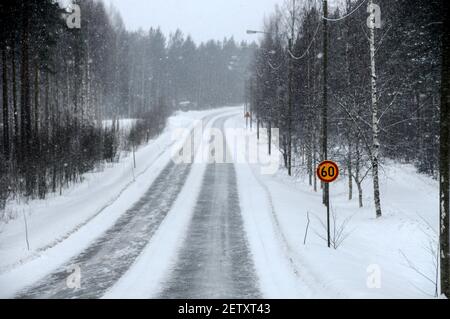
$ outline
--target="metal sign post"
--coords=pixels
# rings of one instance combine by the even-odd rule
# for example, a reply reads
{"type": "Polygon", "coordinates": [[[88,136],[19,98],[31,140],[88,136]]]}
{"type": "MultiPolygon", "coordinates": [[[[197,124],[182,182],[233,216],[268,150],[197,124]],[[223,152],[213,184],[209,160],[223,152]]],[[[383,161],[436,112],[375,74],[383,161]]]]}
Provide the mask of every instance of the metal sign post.
{"type": "Polygon", "coordinates": [[[316,172],[318,177],[324,184],[325,202],[327,213],[327,241],[328,247],[331,247],[330,228],[330,203],[329,188],[329,184],[333,182],[338,178],[339,174],[339,169],[338,165],[334,162],[326,160],[320,163],[317,168],[316,172]]]}

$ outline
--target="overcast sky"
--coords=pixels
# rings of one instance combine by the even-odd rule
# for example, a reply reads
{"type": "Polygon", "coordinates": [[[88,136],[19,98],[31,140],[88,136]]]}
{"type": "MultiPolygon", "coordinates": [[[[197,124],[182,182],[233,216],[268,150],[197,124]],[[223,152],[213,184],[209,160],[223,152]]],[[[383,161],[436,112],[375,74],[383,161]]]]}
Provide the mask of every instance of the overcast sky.
{"type": "Polygon", "coordinates": [[[263,23],[263,19],[271,13],[277,3],[282,4],[284,0],[103,0],[107,4],[112,3],[121,14],[128,30],[148,29],[159,25],[165,34],[172,32],[179,28],[183,31],[185,35],[190,34],[197,43],[211,39],[221,40],[225,37],[233,36],[237,40],[256,40],[256,36],[250,36],[245,34],[246,29],[260,29],[263,23]]]}

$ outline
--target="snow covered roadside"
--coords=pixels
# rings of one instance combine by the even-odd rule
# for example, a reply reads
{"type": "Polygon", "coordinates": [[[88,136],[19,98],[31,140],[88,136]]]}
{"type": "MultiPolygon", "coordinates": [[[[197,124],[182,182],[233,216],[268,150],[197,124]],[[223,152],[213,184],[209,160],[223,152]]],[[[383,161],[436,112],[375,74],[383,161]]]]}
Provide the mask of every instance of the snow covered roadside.
{"type": "MultiPolygon", "coordinates": [[[[118,119],[119,129],[125,131],[125,132],[129,132],[132,127],[137,121],[137,119],[118,119]]],[[[109,120],[104,120],[103,122],[103,126],[107,128],[109,128],[112,126],[113,122],[113,120],[111,119],[109,120]]]]}
{"type": "MultiPolygon", "coordinates": [[[[350,218],[344,231],[348,236],[337,250],[327,248],[323,238],[327,234],[320,221],[325,222],[325,209],[321,202],[321,192],[315,193],[308,184],[307,177],[289,178],[283,170],[274,175],[261,175],[258,164],[237,164],[236,169],[243,216],[263,292],[267,297],[280,298],[387,298],[428,298],[433,296],[435,287],[432,282],[436,275],[432,255],[428,250],[430,242],[437,240],[433,230],[438,230],[438,185],[433,179],[417,173],[413,166],[387,162],[381,172],[381,191],[384,217],[377,220],[374,212],[370,179],[363,184],[365,208],[359,209],[357,199],[348,201],[347,180],[344,176],[330,186],[332,207],[338,219],[337,227],[346,219],[350,218]],[[307,211],[311,221],[305,245],[303,244],[307,220],[307,211]]],[[[245,127],[245,122],[240,116],[227,121],[227,128],[245,127]]],[[[267,152],[266,140],[260,139],[259,152],[267,152]]]]}
{"type": "Polygon", "coordinates": [[[172,135],[173,130],[179,128],[191,128],[195,121],[206,117],[232,110],[235,108],[223,108],[210,111],[178,113],[169,119],[168,126],[160,136],[145,146],[139,149],[136,155],[137,169],[133,172],[132,155],[122,159],[120,163],[114,164],[100,172],[87,174],[84,182],[65,191],[62,196],[56,196],[43,201],[32,201],[27,205],[18,205],[15,209],[24,212],[27,218],[30,247],[30,252],[26,248],[24,220],[19,218],[1,226],[0,239],[0,297],[9,297],[22,288],[38,280],[81,251],[91,242],[114,224],[114,221],[141,197],[171,158],[170,146],[173,144],[172,135]]]}

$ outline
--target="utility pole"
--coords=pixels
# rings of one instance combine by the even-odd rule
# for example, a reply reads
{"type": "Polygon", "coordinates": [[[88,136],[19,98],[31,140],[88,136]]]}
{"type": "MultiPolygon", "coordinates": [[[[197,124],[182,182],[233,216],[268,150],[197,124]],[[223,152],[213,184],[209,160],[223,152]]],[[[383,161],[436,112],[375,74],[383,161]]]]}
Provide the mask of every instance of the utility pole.
{"type": "Polygon", "coordinates": [[[252,131],[253,127],[253,115],[252,106],[250,109],[250,131],[252,131]]]}
{"type": "Polygon", "coordinates": [[[272,132],[272,126],[271,122],[272,123],[270,119],[269,118],[268,125],[268,155],[271,155],[272,151],[271,150],[272,132]]]}
{"type": "MultiPolygon", "coordinates": [[[[292,120],[293,98],[293,80],[292,59],[289,55],[288,76],[288,151],[288,175],[292,177],[292,120]]],[[[292,38],[289,38],[288,43],[288,48],[289,52],[292,52],[292,38]]]]}
{"type": "Polygon", "coordinates": [[[292,177],[292,122],[293,100],[293,64],[293,60],[291,56],[293,48],[293,44],[295,33],[296,6],[296,0],[292,0],[292,6],[290,26],[290,35],[288,41],[288,50],[287,54],[288,60],[288,105],[287,124],[288,128],[287,147],[287,161],[288,175],[292,177]]]}
{"type": "Polygon", "coordinates": [[[10,157],[10,153],[9,120],[9,109],[8,100],[9,96],[8,94],[7,63],[7,47],[6,42],[2,49],[1,47],[2,55],[2,67],[3,97],[3,133],[4,155],[6,162],[10,157]]]}
{"type": "MultiPolygon", "coordinates": [[[[323,65],[323,95],[322,118],[322,151],[323,161],[328,160],[328,134],[327,130],[328,126],[328,101],[327,97],[328,93],[327,74],[328,60],[328,23],[327,19],[328,15],[328,9],[327,0],[323,0],[323,65]]],[[[324,183],[324,200],[327,210],[327,237],[328,247],[331,247],[330,238],[330,208],[329,187],[329,183],[324,183]]]]}
{"type": "Polygon", "coordinates": [[[259,142],[260,136],[260,122],[258,113],[256,117],[257,127],[257,139],[259,142]]]}
{"type": "Polygon", "coordinates": [[[449,193],[450,189],[449,180],[449,173],[450,157],[449,159],[450,129],[449,125],[450,119],[450,70],[450,44],[446,35],[450,30],[448,19],[448,10],[443,16],[444,26],[442,29],[442,58],[441,93],[440,124],[440,215],[439,253],[440,261],[440,293],[450,299],[450,259],[449,224],[450,204],[449,193]]]}

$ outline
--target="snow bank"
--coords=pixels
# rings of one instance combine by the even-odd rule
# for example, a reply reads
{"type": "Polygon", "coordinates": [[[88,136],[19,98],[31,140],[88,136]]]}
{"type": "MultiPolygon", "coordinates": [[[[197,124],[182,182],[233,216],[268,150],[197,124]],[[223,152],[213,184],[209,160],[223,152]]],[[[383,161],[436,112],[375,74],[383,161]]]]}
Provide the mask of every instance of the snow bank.
{"type": "MultiPolygon", "coordinates": [[[[413,166],[387,162],[381,171],[381,188],[383,215],[382,219],[376,219],[373,204],[371,180],[367,179],[363,186],[364,208],[358,208],[357,193],[352,201],[348,200],[346,177],[342,176],[330,187],[332,209],[337,217],[337,226],[347,219],[348,223],[344,231],[348,236],[337,250],[327,248],[323,238],[327,235],[324,227],[326,211],[322,203],[321,192],[315,193],[308,183],[306,175],[295,179],[288,177],[283,169],[274,175],[261,175],[257,164],[240,164],[236,165],[243,214],[257,269],[266,297],[283,298],[287,297],[322,298],[425,298],[433,296],[435,287],[432,282],[436,276],[433,255],[429,250],[430,245],[436,249],[438,217],[438,183],[427,176],[418,174],[413,166]],[[309,211],[310,224],[306,245],[303,244],[309,211]]],[[[227,121],[227,127],[245,127],[245,121],[240,116],[227,121]]],[[[262,139],[258,145],[249,145],[261,152],[267,152],[266,141],[262,139]]]]}

